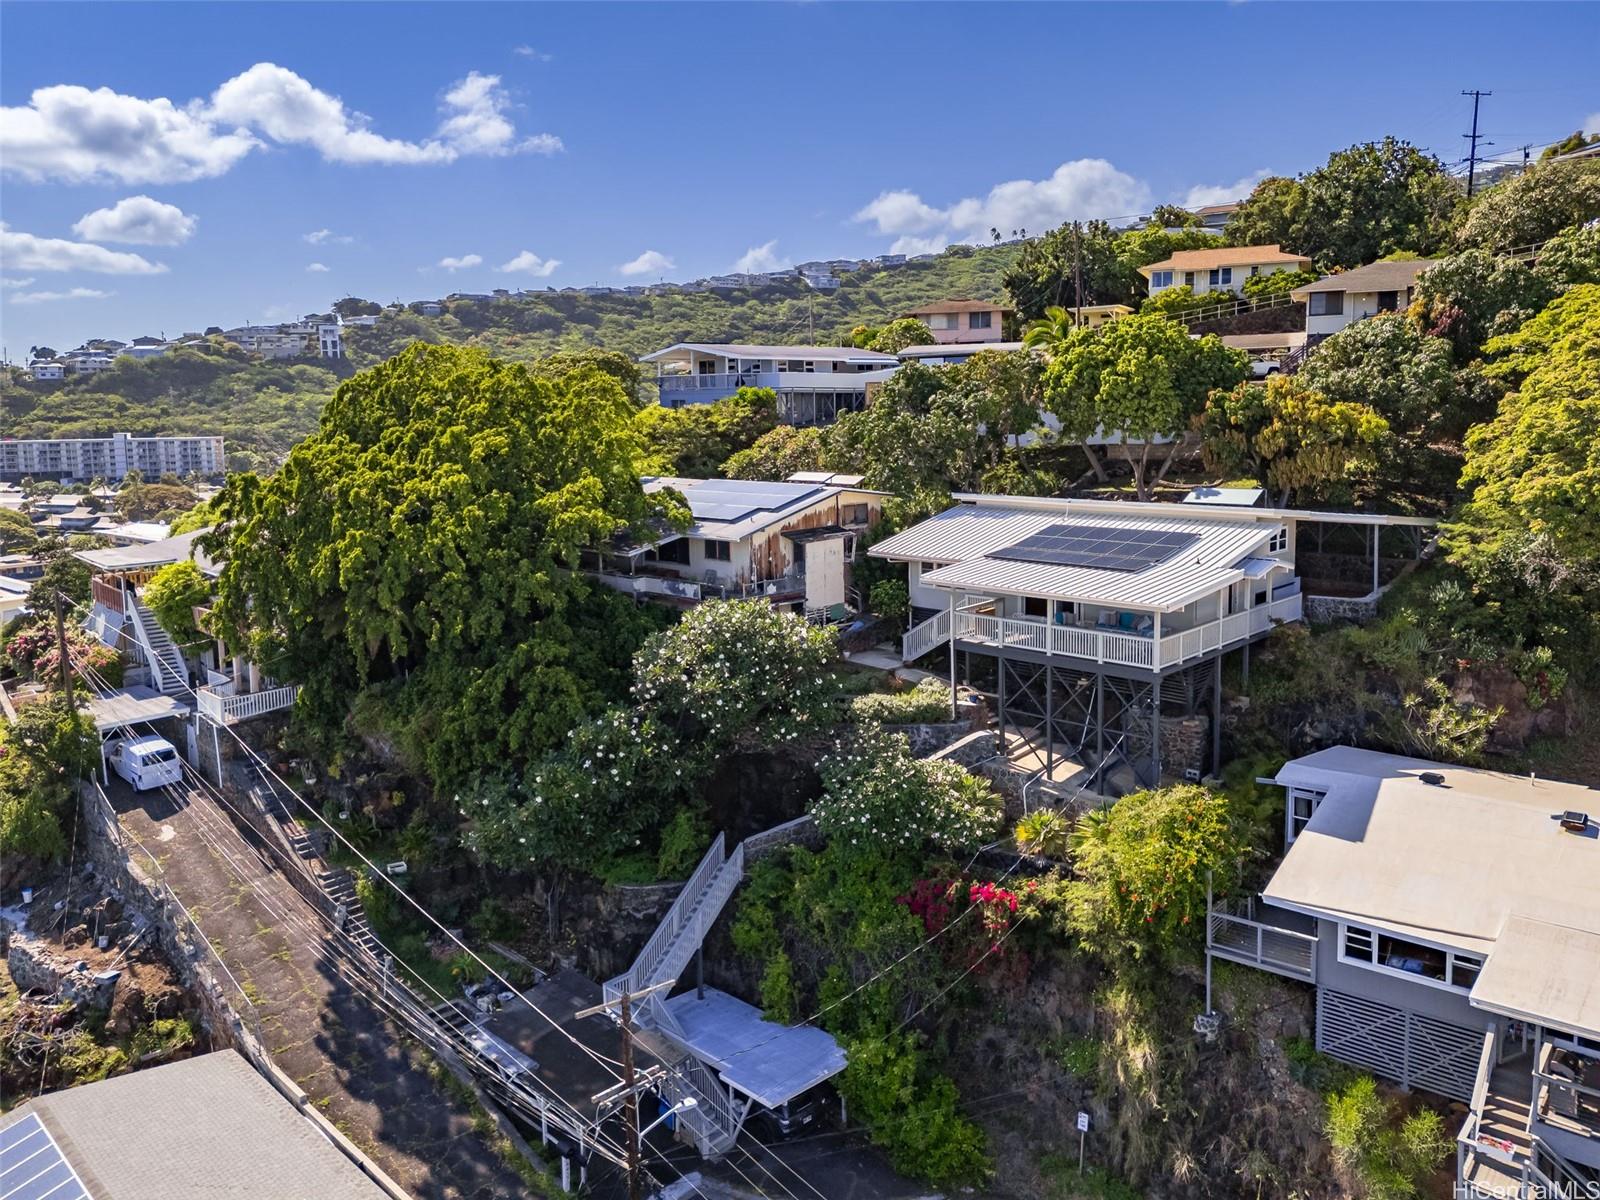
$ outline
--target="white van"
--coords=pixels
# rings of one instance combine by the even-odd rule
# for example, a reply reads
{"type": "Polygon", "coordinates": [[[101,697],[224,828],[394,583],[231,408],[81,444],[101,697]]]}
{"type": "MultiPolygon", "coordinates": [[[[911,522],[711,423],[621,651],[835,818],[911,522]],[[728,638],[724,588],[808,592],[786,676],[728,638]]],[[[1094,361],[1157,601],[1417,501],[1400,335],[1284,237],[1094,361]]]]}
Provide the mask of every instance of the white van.
{"type": "Polygon", "coordinates": [[[109,761],[114,770],[138,791],[181,782],[182,776],[181,764],[176,749],[167,740],[154,736],[121,739],[113,744],[109,761]]]}

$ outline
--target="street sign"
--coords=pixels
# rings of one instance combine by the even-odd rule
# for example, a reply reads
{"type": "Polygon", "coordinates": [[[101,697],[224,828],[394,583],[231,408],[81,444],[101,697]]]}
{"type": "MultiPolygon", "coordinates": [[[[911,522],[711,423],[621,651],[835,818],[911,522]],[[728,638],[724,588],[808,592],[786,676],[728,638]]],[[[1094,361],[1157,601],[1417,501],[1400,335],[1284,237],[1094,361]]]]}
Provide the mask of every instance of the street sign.
{"type": "Polygon", "coordinates": [[[1077,1120],[1076,1127],[1079,1132],[1088,1132],[1091,1126],[1090,1115],[1087,1111],[1079,1111],[1077,1115],[1077,1120]]]}

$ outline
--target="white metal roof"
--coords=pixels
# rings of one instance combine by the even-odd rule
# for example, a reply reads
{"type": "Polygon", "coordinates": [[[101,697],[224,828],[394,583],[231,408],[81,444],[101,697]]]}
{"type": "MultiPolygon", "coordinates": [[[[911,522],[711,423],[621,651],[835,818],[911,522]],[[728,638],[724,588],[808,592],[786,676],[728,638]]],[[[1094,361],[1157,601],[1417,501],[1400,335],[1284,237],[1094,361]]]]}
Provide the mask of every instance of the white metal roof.
{"type": "Polygon", "coordinates": [[[192,558],[204,573],[215,576],[220,567],[194,547],[195,539],[210,531],[207,527],[202,529],[156,541],[137,543],[105,549],[74,552],[74,556],[98,571],[136,570],[162,566],[192,558]]]}
{"type": "MultiPolygon", "coordinates": [[[[1132,509],[1151,516],[1170,516],[1182,519],[1205,518],[1237,519],[1245,514],[1232,510],[1211,511],[1184,507],[1179,503],[1073,499],[976,493],[954,493],[952,498],[958,502],[1016,508],[1041,508],[1059,512],[1108,514],[1125,513],[1132,509]]],[[[1430,527],[1438,524],[1435,519],[1426,517],[1362,512],[1342,512],[1277,508],[1250,509],[1251,518],[1369,525],[1430,527]]]]}
{"type": "Polygon", "coordinates": [[[97,731],[102,734],[127,726],[187,715],[190,711],[189,706],[171,696],[160,693],[144,685],[133,685],[90,697],[89,709],[97,731]]]}
{"type": "Polygon", "coordinates": [[[1470,994],[1474,1006],[1563,1029],[1592,1038],[1600,1038],[1600,932],[1588,931],[1520,915],[1509,916],[1470,994]]]}
{"type": "Polygon", "coordinates": [[[898,359],[893,355],[850,347],[830,346],[692,343],[683,342],[643,356],[640,361],[651,362],[681,355],[689,350],[717,356],[742,358],[825,361],[880,364],[887,367],[898,366],[898,359]]]}
{"type": "Polygon", "coordinates": [[[957,591],[1001,592],[1083,602],[1122,604],[1149,611],[1174,611],[1243,577],[1238,564],[1268,539],[1278,524],[1254,519],[1260,510],[1235,511],[1233,521],[1199,520],[1180,506],[1149,506],[1115,503],[1093,509],[1092,524],[1129,529],[1192,533],[1199,541],[1164,561],[1135,572],[986,557],[992,552],[1009,547],[1049,526],[1087,516],[1075,507],[1011,508],[996,504],[961,504],[874,545],[869,552],[880,557],[947,564],[921,576],[922,584],[957,591]],[[1178,510],[1181,515],[1151,514],[1145,509],[1158,507],[1178,510]]]}
{"type": "Polygon", "coordinates": [[[1181,503],[1195,505],[1254,507],[1260,502],[1264,495],[1263,488],[1252,488],[1197,487],[1185,495],[1181,503]]]}
{"type": "Polygon", "coordinates": [[[1600,790],[1345,747],[1335,747],[1288,762],[1275,776],[1280,783],[1324,790],[1327,795],[1291,846],[1262,896],[1271,902],[1333,918],[1374,924],[1420,939],[1477,953],[1491,952],[1512,914],[1529,915],[1600,935],[1600,837],[1563,832],[1554,816],[1569,809],[1600,815],[1600,790]],[[1423,783],[1424,771],[1443,775],[1443,785],[1423,783]]]}
{"type": "Polygon", "coordinates": [[[667,1000],[667,1006],[683,1031],[682,1040],[695,1056],[712,1065],[726,1082],[767,1107],[776,1107],[840,1072],[846,1066],[846,1054],[832,1035],[814,1026],[785,1027],[763,1019],[759,1010],[722,991],[707,987],[701,1000],[693,989],[667,1000]]]}
{"type": "Polygon", "coordinates": [[[783,481],[707,480],[675,477],[646,477],[641,483],[647,495],[671,487],[682,493],[689,505],[695,523],[681,535],[736,541],[795,516],[817,505],[834,500],[846,491],[862,493],[865,489],[802,481],[783,481]]]}
{"type": "Polygon", "coordinates": [[[981,351],[1008,353],[1022,349],[1024,344],[1020,341],[992,341],[959,343],[923,344],[908,346],[897,352],[900,360],[950,356],[970,357],[981,351]]]}

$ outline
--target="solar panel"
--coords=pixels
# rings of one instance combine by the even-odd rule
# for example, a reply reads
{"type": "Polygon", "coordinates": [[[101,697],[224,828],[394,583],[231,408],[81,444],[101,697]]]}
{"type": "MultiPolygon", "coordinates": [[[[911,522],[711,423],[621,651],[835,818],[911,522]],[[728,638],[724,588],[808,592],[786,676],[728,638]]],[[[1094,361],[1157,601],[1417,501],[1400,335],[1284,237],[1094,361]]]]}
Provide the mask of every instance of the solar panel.
{"type": "Polygon", "coordinates": [[[1187,532],[1054,523],[1013,545],[990,552],[989,557],[1004,560],[1132,572],[1142,570],[1168,560],[1199,541],[1199,534],[1187,532]]]}
{"type": "Polygon", "coordinates": [[[37,1115],[30,1113],[15,1123],[0,1130],[0,1200],[92,1200],[91,1196],[37,1115]]]}

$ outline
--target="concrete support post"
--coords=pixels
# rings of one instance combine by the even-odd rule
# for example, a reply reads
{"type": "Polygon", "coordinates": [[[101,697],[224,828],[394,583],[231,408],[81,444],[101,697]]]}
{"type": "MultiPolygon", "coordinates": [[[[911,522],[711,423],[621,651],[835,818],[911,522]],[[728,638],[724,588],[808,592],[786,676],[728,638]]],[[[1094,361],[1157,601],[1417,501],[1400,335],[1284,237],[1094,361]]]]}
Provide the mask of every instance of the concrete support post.
{"type": "Polygon", "coordinates": [[[1221,769],[1220,751],[1221,747],[1222,663],[1220,654],[1212,663],[1211,741],[1212,745],[1210,769],[1212,774],[1220,777],[1221,769]]]}
{"type": "Polygon", "coordinates": [[[952,591],[949,596],[948,613],[949,657],[951,720],[955,722],[958,718],[958,702],[956,660],[956,595],[952,591]]]}

